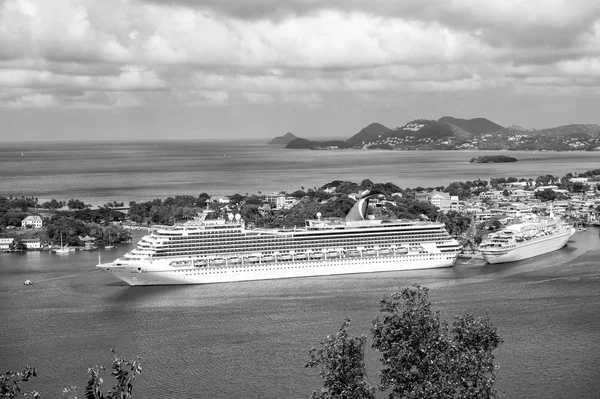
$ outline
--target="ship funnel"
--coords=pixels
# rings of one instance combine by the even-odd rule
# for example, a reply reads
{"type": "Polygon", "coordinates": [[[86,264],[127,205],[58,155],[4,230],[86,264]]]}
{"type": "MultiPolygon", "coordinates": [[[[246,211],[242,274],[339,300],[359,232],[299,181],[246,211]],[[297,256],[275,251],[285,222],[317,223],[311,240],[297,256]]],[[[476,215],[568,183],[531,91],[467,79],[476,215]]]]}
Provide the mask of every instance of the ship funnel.
{"type": "Polygon", "coordinates": [[[366,190],[361,196],[354,205],[346,217],[346,221],[357,221],[364,220],[366,217],[368,206],[369,199],[384,194],[378,191],[372,191],[366,190]]]}

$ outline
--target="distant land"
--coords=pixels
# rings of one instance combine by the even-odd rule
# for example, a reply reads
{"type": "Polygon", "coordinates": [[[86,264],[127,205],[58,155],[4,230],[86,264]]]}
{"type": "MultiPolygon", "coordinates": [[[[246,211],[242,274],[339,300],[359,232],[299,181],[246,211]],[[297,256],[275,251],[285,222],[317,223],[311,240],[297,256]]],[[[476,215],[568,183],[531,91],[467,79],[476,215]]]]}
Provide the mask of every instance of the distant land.
{"type": "Polygon", "coordinates": [[[282,136],[280,136],[276,137],[269,142],[269,144],[286,144],[286,145],[295,140],[299,138],[293,134],[289,132],[288,132],[282,136]]]}
{"type": "Polygon", "coordinates": [[[272,140],[293,139],[287,143],[286,148],[295,149],[329,150],[350,149],[426,150],[519,150],[542,151],[567,151],[571,150],[590,151],[600,151],[600,124],[575,124],[543,129],[528,129],[515,125],[504,127],[485,118],[463,119],[445,116],[438,120],[416,119],[402,126],[392,129],[378,123],[370,124],[346,140],[316,141],[299,138],[290,133],[272,140]]]}
{"type": "Polygon", "coordinates": [[[513,162],[517,162],[516,158],[503,155],[496,155],[492,156],[483,156],[475,157],[470,160],[470,163],[498,163],[513,162]]]}

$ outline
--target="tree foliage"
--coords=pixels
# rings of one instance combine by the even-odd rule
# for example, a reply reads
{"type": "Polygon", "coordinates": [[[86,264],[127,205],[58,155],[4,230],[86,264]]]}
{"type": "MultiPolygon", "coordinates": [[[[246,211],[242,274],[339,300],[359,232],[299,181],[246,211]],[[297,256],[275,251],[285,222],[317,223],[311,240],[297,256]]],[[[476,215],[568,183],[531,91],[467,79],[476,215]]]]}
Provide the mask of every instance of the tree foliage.
{"type": "MultiPolygon", "coordinates": [[[[488,316],[476,319],[469,312],[455,317],[451,327],[440,316],[440,312],[434,309],[429,299],[427,287],[415,286],[381,299],[380,310],[384,315],[374,320],[372,331],[373,337],[372,348],[381,353],[380,390],[387,392],[390,399],[405,398],[409,399],[444,398],[486,399],[499,397],[494,387],[496,371],[493,352],[502,342],[488,316]]],[[[365,336],[353,337],[348,335],[349,318],[335,336],[328,336],[319,349],[311,348],[308,367],[320,367],[320,375],[323,381],[323,388],[320,394],[313,392],[313,398],[341,399],[350,398],[374,398],[374,390],[366,381],[364,362],[365,336]]]]}
{"type": "Polygon", "coordinates": [[[386,315],[375,320],[372,332],[374,337],[372,346],[382,354],[381,361],[384,367],[381,373],[381,389],[390,391],[389,398],[429,398],[434,397],[493,398],[499,396],[493,387],[496,371],[493,352],[502,342],[488,316],[475,320],[472,314],[465,313],[460,316],[455,316],[451,331],[446,321],[441,321],[439,311],[434,310],[428,296],[429,289],[418,287],[408,288],[381,301],[380,310],[386,315]]]}
{"type": "MultiPolygon", "coordinates": [[[[21,396],[21,383],[29,381],[33,377],[37,376],[37,369],[27,365],[22,371],[18,372],[8,371],[0,375],[0,399],[12,399],[21,396]]],[[[36,392],[31,392],[30,395],[34,398],[39,398],[39,394],[36,392]]]]}
{"type": "MultiPolygon", "coordinates": [[[[104,394],[102,388],[104,381],[100,374],[106,369],[102,366],[94,366],[88,370],[88,379],[85,391],[85,399],[127,399],[131,398],[133,390],[133,384],[135,377],[142,372],[141,360],[138,356],[134,359],[126,359],[121,357],[117,357],[114,349],[110,349],[114,356],[111,375],[115,378],[116,381],[111,389],[104,394]]],[[[28,381],[32,377],[37,376],[37,370],[29,365],[24,370],[16,373],[8,371],[0,376],[0,399],[13,399],[21,395],[21,383],[28,381]]],[[[70,399],[77,399],[77,389],[75,385],[64,389],[62,397],[70,399]]],[[[41,395],[34,391],[28,394],[35,398],[40,399],[41,395]]]]}
{"type": "Polygon", "coordinates": [[[357,337],[349,336],[348,331],[351,319],[346,319],[342,325],[339,332],[334,336],[329,335],[319,349],[313,348],[309,351],[310,360],[305,367],[320,368],[319,374],[323,381],[323,387],[320,393],[313,391],[311,398],[316,399],[367,399],[374,398],[375,389],[366,381],[366,374],[364,360],[364,350],[366,342],[366,335],[357,337]]]}

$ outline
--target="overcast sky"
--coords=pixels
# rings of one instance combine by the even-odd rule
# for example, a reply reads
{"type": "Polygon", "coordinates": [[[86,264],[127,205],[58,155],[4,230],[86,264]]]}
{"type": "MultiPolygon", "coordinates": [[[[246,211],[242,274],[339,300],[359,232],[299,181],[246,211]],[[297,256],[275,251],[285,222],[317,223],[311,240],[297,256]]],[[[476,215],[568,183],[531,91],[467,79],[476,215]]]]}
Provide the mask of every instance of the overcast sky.
{"type": "Polygon", "coordinates": [[[0,140],[75,139],[238,138],[273,137],[289,131],[301,137],[348,137],[373,121],[394,128],[417,118],[437,119],[446,115],[462,118],[485,117],[504,126],[513,124],[539,128],[575,123],[600,123],[600,1],[582,0],[367,0],[0,0],[0,140]]]}

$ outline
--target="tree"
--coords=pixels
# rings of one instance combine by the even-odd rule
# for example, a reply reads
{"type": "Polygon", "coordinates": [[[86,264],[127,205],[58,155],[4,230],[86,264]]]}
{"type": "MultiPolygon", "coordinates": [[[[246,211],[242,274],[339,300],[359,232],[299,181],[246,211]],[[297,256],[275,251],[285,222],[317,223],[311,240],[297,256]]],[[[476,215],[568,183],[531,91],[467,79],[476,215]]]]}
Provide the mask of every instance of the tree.
{"type": "Polygon", "coordinates": [[[45,202],[40,206],[43,208],[50,210],[54,210],[59,209],[65,206],[65,202],[63,201],[57,201],[56,199],[52,199],[49,201],[45,202]]]}
{"type": "Polygon", "coordinates": [[[76,199],[70,199],[67,203],[67,207],[71,210],[82,210],[86,208],[86,203],[85,205],[83,201],[76,199]]]}
{"type": "Polygon", "coordinates": [[[428,398],[433,397],[494,398],[499,395],[493,387],[496,370],[493,352],[502,342],[488,316],[475,320],[472,314],[465,313],[460,316],[455,316],[451,331],[446,321],[441,321],[439,311],[434,310],[428,296],[429,289],[418,287],[408,288],[381,301],[380,309],[385,315],[382,319],[376,318],[373,329],[373,348],[382,353],[381,390],[390,390],[389,398],[428,398]]]}
{"type": "MultiPolygon", "coordinates": [[[[142,372],[141,360],[138,356],[133,360],[117,357],[114,349],[110,349],[114,356],[111,375],[117,380],[110,391],[103,393],[101,388],[104,382],[100,376],[101,372],[106,369],[102,366],[94,366],[88,370],[88,381],[86,386],[85,395],[85,399],[127,399],[131,398],[133,389],[133,382],[136,376],[142,372]]],[[[5,399],[13,399],[20,395],[21,389],[21,382],[26,382],[32,377],[37,376],[37,370],[31,366],[27,366],[22,372],[15,373],[10,371],[0,375],[0,398],[5,399]]],[[[63,398],[77,398],[76,393],[77,389],[74,385],[63,390],[63,398]]],[[[39,392],[31,392],[30,395],[34,398],[40,399],[39,392]]]]}
{"type": "Polygon", "coordinates": [[[346,319],[342,325],[339,332],[334,336],[329,335],[319,349],[313,348],[309,351],[310,360],[305,367],[320,367],[319,374],[324,382],[320,395],[313,391],[311,398],[330,399],[367,399],[374,398],[375,389],[365,380],[366,376],[364,360],[364,351],[366,340],[366,335],[357,337],[349,336],[348,331],[351,319],[346,319]]]}
{"type": "MultiPolygon", "coordinates": [[[[30,378],[37,376],[37,370],[30,366],[26,366],[22,372],[16,372],[8,371],[0,375],[0,398],[5,399],[12,399],[18,396],[23,396],[27,394],[20,395],[21,391],[21,383],[29,381],[30,378]]],[[[34,398],[39,398],[39,394],[36,392],[31,392],[30,395],[34,398]]]]}

